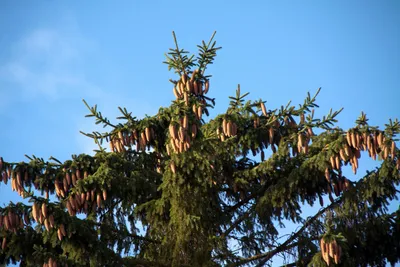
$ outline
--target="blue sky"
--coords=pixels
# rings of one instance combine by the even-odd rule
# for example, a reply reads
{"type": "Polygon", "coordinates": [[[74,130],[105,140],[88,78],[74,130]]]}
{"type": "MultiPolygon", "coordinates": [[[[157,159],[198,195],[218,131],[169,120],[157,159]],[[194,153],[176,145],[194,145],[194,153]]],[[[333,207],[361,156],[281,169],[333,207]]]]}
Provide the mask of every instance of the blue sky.
{"type": "MultiPolygon", "coordinates": [[[[173,46],[172,31],[176,32],[181,47],[194,52],[198,43],[217,30],[216,41],[223,48],[208,72],[213,75],[209,95],[216,98],[217,105],[212,114],[223,112],[229,103],[228,96],[233,95],[239,82],[243,91],[251,92],[249,98],[266,100],[268,108],[276,108],[292,99],[295,104],[301,103],[309,90],[313,94],[319,87],[323,87],[317,102],[322,108],[316,113],[322,115],[330,109],[345,108],[339,117],[341,127],[350,128],[361,111],[367,112],[371,124],[383,126],[391,118],[400,118],[398,103],[400,96],[400,1],[395,1],[146,1],[44,1],[0,1],[0,155],[7,161],[25,161],[24,154],[40,156],[46,159],[53,156],[62,160],[68,159],[71,154],[88,153],[94,148],[91,141],[79,134],[79,130],[90,131],[95,129],[93,121],[83,117],[88,113],[82,102],[83,97],[90,104],[97,104],[103,113],[111,118],[118,116],[117,106],[125,107],[138,117],[155,114],[160,106],[167,106],[174,97],[168,79],[174,76],[162,62],[168,49],[173,46]]],[[[8,188],[0,184],[0,204],[18,200],[17,195],[10,193],[8,188]]]]}

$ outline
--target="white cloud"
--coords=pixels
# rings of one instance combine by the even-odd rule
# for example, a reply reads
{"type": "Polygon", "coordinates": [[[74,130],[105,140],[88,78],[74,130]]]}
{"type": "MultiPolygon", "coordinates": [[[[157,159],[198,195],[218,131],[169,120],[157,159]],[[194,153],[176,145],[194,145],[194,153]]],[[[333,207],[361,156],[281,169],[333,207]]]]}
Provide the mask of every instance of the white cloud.
{"type": "Polygon", "coordinates": [[[67,88],[74,90],[81,90],[85,88],[89,89],[93,87],[85,78],[81,71],[83,54],[87,50],[92,43],[82,38],[77,30],[54,29],[50,28],[32,30],[20,39],[17,43],[13,44],[12,52],[7,62],[0,66],[0,77],[3,82],[7,82],[12,85],[13,90],[13,94],[22,94],[27,99],[36,96],[54,98],[59,98],[61,93],[67,88]]]}
{"type": "MultiPolygon", "coordinates": [[[[27,103],[34,103],[35,99],[45,99],[45,102],[54,102],[51,100],[63,101],[67,99],[75,98],[78,105],[81,98],[91,97],[102,98],[107,94],[100,87],[88,80],[85,73],[85,59],[88,51],[96,51],[96,44],[86,38],[82,37],[81,33],[72,20],[68,20],[65,25],[61,25],[35,29],[22,36],[15,43],[9,43],[10,54],[6,60],[0,63],[0,93],[2,100],[0,103],[0,114],[7,112],[16,103],[26,102],[27,103]]],[[[84,152],[87,153],[94,149],[91,140],[79,138],[76,142],[76,146],[83,148],[84,152]]],[[[79,135],[77,127],[81,126],[81,122],[77,121],[75,126],[77,129],[76,134],[79,135]]],[[[88,123],[88,119],[84,122],[88,123]]]]}
{"type": "MultiPolygon", "coordinates": [[[[77,59],[79,55],[77,47],[76,47],[80,41],[76,39],[62,33],[49,29],[36,29],[25,37],[19,44],[18,50],[19,49],[26,52],[26,54],[22,56],[34,56],[35,54],[48,56],[50,55],[52,56],[52,60],[61,62],[66,61],[73,59],[77,59]]],[[[47,61],[49,58],[46,58],[47,61]]]]}
{"type": "MultiPolygon", "coordinates": [[[[98,104],[100,111],[112,121],[119,115],[118,106],[134,107],[133,113],[139,117],[143,116],[144,110],[150,113],[155,109],[147,103],[127,97],[126,94],[121,94],[117,91],[106,91],[94,82],[87,78],[87,66],[89,62],[85,61],[88,57],[88,53],[97,53],[97,44],[83,36],[76,25],[68,21],[69,25],[63,25],[63,27],[51,27],[36,29],[23,36],[14,44],[10,44],[12,48],[8,59],[4,62],[0,62],[0,85],[4,84],[8,86],[0,86],[0,92],[4,101],[0,101],[0,114],[6,112],[8,107],[18,101],[32,102],[39,98],[44,98],[48,101],[55,100],[62,101],[73,98],[74,103],[79,103],[82,98],[88,99],[90,105],[98,104]],[[12,88],[4,94],[5,88],[12,88]]],[[[74,114],[75,125],[70,127],[76,127],[76,134],[75,145],[79,148],[77,152],[91,154],[93,149],[98,149],[92,140],[79,134],[79,130],[90,132],[96,128],[94,121],[84,117],[85,113],[76,121],[77,114],[74,114]]]]}

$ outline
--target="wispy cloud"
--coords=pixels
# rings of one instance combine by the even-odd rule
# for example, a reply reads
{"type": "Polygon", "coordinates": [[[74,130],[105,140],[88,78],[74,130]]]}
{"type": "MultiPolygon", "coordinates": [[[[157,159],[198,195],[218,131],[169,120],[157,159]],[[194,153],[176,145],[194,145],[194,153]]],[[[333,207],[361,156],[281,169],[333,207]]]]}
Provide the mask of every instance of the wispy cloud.
{"type": "MultiPolygon", "coordinates": [[[[4,84],[8,86],[0,86],[0,91],[3,100],[7,97],[7,101],[0,101],[0,114],[4,113],[11,104],[22,101],[31,103],[37,99],[45,99],[45,103],[68,100],[72,99],[78,106],[82,98],[88,99],[91,105],[98,104],[103,114],[112,119],[119,115],[117,106],[132,105],[137,110],[132,110],[138,118],[143,116],[143,110],[149,112],[153,111],[149,104],[137,100],[131,99],[124,94],[103,90],[101,86],[89,79],[87,69],[90,65],[88,53],[96,54],[98,52],[96,42],[89,40],[81,34],[78,27],[74,26],[38,28],[27,33],[14,44],[10,44],[12,51],[7,59],[0,63],[0,85],[4,84]]],[[[77,135],[74,145],[80,150],[76,153],[88,153],[97,148],[93,141],[79,134],[79,130],[90,132],[95,128],[94,122],[84,118],[84,114],[78,115],[75,109],[75,114],[71,114],[71,120],[75,121],[74,125],[77,135]]]]}
{"type": "Polygon", "coordinates": [[[83,53],[88,50],[91,43],[80,36],[79,32],[70,30],[49,28],[43,28],[34,30],[21,37],[21,39],[12,45],[12,51],[7,61],[0,65],[0,77],[2,81],[12,85],[13,92],[7,92],[15,95],[20,94],[25,98],[29,98],[37,96],[44,97],[49,97],[50,99],[59,98],[65,90],[93,90],[94,85],[89,83],[82,72],[82,63],[83,53]]]}
{"type": "MultiPolygon", "coordinates": [[[[87,57],[87,52],[95,50],[95,42],[83,37],[76,25],[71,26],[70,19],[69,24],[55,27],[38,28],[31,31],[20,37],[16,42],[8,44],[11,52],[6,59],[0,62],[0,93],[2,101],[0,101],[0,114],[6,114],[13,104],[23,102],[32,103],[36,100],[40,99],[42,103],[49,103],[57,101],[63,101],[67,99],[75,98],[77,106],[81,101],[78,99],[89,97],[102,98],[107,94],[97,85],[86,78],[85,68],[88,64],[84,61],[87,57]]],[[[88,152],[94,148],[90,141],[81,137],[76,140],[76,147],[83,148],[84,152],[88,152]]],[[[78,133],[78,127],[82,126],[82,122],[78,119],[75,124],[77,135],[78,133]]],[[[71,119],[76,116],[80,116],[71,114],[71,119]]]]}

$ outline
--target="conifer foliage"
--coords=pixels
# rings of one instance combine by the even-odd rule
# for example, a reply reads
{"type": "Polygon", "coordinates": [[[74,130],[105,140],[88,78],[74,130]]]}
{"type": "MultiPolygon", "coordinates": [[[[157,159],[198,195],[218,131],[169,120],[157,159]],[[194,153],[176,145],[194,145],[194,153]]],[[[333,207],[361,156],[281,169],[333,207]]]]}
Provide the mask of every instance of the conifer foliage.
{"type": "Polygon", "coordinates": [[[315,118],[316,96],[308,95],[303,104],[296,107],[289,104],[276,109],[268,106],[264,100],[248,100],[238,87],[225,113],[209,119],[209,110],[215,106],[207,66],[213,62],[218,50],[214,37],[198,46],[198,56],[192,55],[179,47],[174,34],[176,47],[168,51],[165,62],[176,74],[176,80],[171,80],[174,99],[169,107],[160,108],[157,114],[137,120],[126,108],[120,108],[121,114],[116,123],[110,121],[94,106],[86,104],[96,124],[104,125],[105,132],[84,133],[100,147],[93,156],[84,154],[74,155],[64,163],[52,157],[47,161],[32,155],[27,162],[14,163],[2,158],[0,162],[1,182],[10,185],[25,201],[0,207],[0,263],[18,262],[22,266],[266,266],[279,256],[284,256],[290,266],[384,266],[387,262],[394,264],[400,260],[400,210],[389,212],[388,205],[397,196],[400,177],[400,153],[396,146],[396,136],[400,131],[399,120],[389,121],[382,130],[369,124],[366,115],[362,113],[353,128],[345,130],[336,125],[340,110],[319,118],[315,118]],[[379,167],[364,174],[358,172],[359,158],[369,157],[379,162],[379,167]],[[303,204],[316,205],[320,208],[315,214],[307,218],[302,217],[303,204]],[[280,226],[287,222],[293,222],[300,226],[289,235],[282,235],[280,226]],[[347,178],[343,171],[350,167],[355,175],[347,178]]]}

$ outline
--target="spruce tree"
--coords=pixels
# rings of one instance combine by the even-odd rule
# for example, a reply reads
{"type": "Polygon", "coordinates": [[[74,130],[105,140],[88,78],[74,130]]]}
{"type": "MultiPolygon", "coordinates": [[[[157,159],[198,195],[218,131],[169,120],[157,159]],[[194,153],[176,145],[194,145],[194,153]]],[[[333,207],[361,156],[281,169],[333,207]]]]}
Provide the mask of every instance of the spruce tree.
{"type": "Polygon", "coordinates": [[[352,129],[342,129],[337,124],[338,110],[318,119],[314,114],[319,89],[314,96],[308,95],[302,104],[296,106],[269,107],[264,100],[251,100],[238,87],[225,113],[209,119],[209,111],[215,106],[207,66],[214,62],[218,49],[213,35],[209,41],[198,44],[198,55],[192,55],[179,47],[174,34],[175,47],[166,54],[166,65],[176,73],[176,80],[171,80],[174,99],[169,107],[160,108],[157,114],[139,119],[125,108],[119,108],[121,115],[116,122],[110,121],[95,107],[85,103],[96,123],[104,126],[104,132],[83,133],[99,145],[94,155],[72,155],[71,159],[63,162],[51,157],[48,161],[36,156],[27,157],[28,161],[16,163],[0,159],[0,182],[10,185],[25,201],[0,207],[0,263],[18,263],[22,266],[264,266],[281,255],[290,257],[293,261],[288,266],[384,266],[387,262],[394,264],[400,260],[400,211],[389,211],[388,206],[398,193],[400,157],[395,141],[400,129],[398,120],[390,120],[383,130],[369,124],[366,116],[363,112],[352,129]],[[370,157],[380,163],[379,167],[364,173],[357,173],[361,157],[370,157]],[[304,205],[320,205],[320,210],[306,219],[301,213],[304,205]],[[290,221],[300,226],[289,235],[282,235],[280,225],[290,221]],[[349,178],[342,173],[347,167],[357,175],[349,178]]]}

